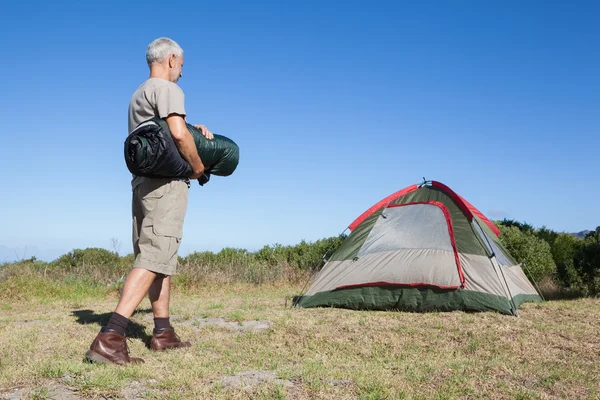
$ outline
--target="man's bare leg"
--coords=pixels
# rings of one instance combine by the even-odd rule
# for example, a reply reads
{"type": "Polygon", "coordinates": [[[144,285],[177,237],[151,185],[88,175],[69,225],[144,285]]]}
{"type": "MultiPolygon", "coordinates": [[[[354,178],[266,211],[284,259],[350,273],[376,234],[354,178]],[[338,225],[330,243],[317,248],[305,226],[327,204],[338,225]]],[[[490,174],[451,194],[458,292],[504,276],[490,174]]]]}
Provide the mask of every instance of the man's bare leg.
{"type": "Polygon", "coordinates": [[[120,299],[115,312],[128,319],[130,319],[132,314],[143,299],[150,288],[156,277],[156,273],[142,268],[133,268],[127,276],[120,299]]]}
{"type": "Polygon", "coordinates": [[[176,333],[170,323],[169,311],[170,301],[170,276],[158,278],[151,284],[148,294],[153,310],[155,327],[153,333],[150,348],[154,350],[160,350],[190,347],[190,342],[183,342],[176,333]]]}
{"type": "Polygon", "coordinates": [[[169,318],[170,289],[170,276],[155,279],[151,285],[148,292],[149,299],[151,303],[154,316],[154,318],[169,318]]]}

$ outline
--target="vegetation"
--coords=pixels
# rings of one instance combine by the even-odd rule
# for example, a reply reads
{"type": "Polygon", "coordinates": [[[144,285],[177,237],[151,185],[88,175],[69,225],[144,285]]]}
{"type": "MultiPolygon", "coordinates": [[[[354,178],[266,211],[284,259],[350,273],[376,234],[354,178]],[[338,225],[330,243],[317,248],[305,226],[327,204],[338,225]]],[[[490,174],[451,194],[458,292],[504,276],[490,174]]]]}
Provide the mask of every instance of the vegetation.
{"type": "MultiPolygon", "coordinates": [[[[302,284],[306,282],[313,271],[319,269],[323,264],[323,260],[334,252],[343,240],[345,236],[337,236],[310,243],[303,241],[295,246],[284,246],[280,245],[266,246],[255,252],[250,252],[244,249],[226,248],[217,253],[209,252],[195,252],[179,259],[180,265],[173,283],[176,290],[190,290],[207,285],[242,283],[258,284],[284,282],[302,284]]],[[[0,265],[0,298],[25,298],[38,296],[51,297],[65,291],[66,286],[80,286],[83,290],[74,292],[84,294],[119,292],[134,261],[133,255],[119,256],[115,253],[101,248],[75,249],[51,262],[45,262],[34,259],[0,265]]]]}
{"type": "Polygon", "coordinates": [[[496,223],[501,231],[500,239],[516,260],[524,263],[524,269],[530,279],[537,283],[542,282],[551,283],[560,292],[564,295],[577,296],[600,296],[600,225],[594,231],[587,231],[582,239],[573,234],[556,232],[545,227],[537,229],[528,224],[506,219],[496,223]]]}
{"type": "MultiPolygon", "coordinates": [[[[544,295],[563,297],[600,296],[600,226],[580,238],[572,234],[555,232],[545,227],[535,228],[528,224],[506,219],[495,223],[501,231],[500,240],[516,261],[522,263],[526,276],[540,287],[544,295]]],[[[340,245],[346,236],[341,235],[310,242],[303,241],[294,246],[268,245],[254,252],[236,248],[225,248],[218,252],[195,252],[180,258],[179,274],[174,279],[174,287],[185,290],[210,284],[250,283],[255,284],[283,282],[303,284],[309,279],[310,274],[322,267],[324,259],[330,256],[340,245]]],[[[0,297],[11,295],[27,296],[38,290],[57,291],[69,284],[85,286],[88,291],[99,290],[106,293],[119,290],[133,262],[133,255],[120,256],[114,252],[99,248],[74,249],[50,263],[32,259],[0,265],[0,279],[13,276],[13,280],[0,280],[0,290],[21,281],[13,291],[0,291],[0,297]],[[20,290],[21,283],[31,289],[26,291],[20,290]]]]}
{"type": "Polygon", "coordinates": [[[544,240],[526,231],[522,231],[514,226],[508,226],[498,225],[501,232],[500,239],[503,244],[517,262],[523,263],[523,268],[529,279],[535,282],[539,282],[545,277],[553,275],[556,271],[556,266],[552,256],[550,245],[544,240]]]}

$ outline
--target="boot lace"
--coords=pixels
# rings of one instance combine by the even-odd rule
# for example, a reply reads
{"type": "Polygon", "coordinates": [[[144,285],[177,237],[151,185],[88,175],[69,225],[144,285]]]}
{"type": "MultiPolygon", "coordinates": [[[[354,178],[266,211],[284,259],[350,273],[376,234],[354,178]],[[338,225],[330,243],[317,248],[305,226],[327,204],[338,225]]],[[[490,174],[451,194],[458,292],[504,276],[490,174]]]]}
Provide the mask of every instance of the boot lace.
{"type": "Polygon", "coordinates": [[[132,342],[132,340],[130,337],[126,337],[126,340],[123,340],[121,345],[123,351],[127,356],[129,358],[130,351],[128,346],[127,343],[128,342],[132,342]]]}

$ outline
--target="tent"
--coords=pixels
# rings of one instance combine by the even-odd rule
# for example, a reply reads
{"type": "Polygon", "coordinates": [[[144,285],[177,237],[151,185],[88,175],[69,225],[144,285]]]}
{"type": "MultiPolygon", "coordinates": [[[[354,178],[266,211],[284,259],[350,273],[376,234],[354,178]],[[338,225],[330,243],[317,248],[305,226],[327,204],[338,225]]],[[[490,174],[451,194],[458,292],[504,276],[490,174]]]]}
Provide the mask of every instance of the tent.
{"type": "Polygon", "coordinates": [[[518,308],[524,301],[541,301],[541,298],[518,264],[499,240],[500,230],[471,204],[444,184],[434,181],[425,181],[419,185],[413,185],[394,193],[378,202],[355,219],[349,226],[350,233],[315,275],[305,293],[293,299],[296,307],[337,307],[355,309],[416,311],[497,311],[504,314],[517,315],[518,308]]]}

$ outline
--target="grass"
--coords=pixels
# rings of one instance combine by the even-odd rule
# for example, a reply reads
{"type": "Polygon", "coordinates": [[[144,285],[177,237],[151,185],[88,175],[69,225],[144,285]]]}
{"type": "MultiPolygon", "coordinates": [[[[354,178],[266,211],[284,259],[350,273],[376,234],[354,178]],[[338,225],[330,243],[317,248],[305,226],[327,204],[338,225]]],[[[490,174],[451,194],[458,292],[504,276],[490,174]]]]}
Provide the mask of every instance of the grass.
{"type": "Polygon", "coordinates": [[[247,399],[445,399],[468,398],[521,399],[592,399],[600,397],[600,299],[583,299],[522,305],[520,317],[505,316],[494,313],[412,313],[355,311],[336,309],[289,309],[290,298],[298,293],[301,284],[227,284],[181,287],[173,293],[172,313],[173,323],[181,337],[194,343],[189,350],[153,353],[143,343],[151,335],[152,321],[148,300],[144,301],[132,319],[136,329],[130,344],[131,355],[146,359],[144,365],[119,367],[83,363],[83,356],[100,327],[115,308],[118,292],[98,286],[89,287],[74,282],[42,282],[15,276],[0,284],[0,370],[0,398],[12,388],[17,388],[25,399],[58,398],[57,389],[84,398],[247,399]],[[194,322],[206,316],[239,323],[252,320],[267,320],[274,324],[262,333],[238,332],[217,326],[199,327],[194,322]],[[259,382],[247,388],[227,388],[222,378],[248,371],[275,371],[280,381],[259,382]]]}

